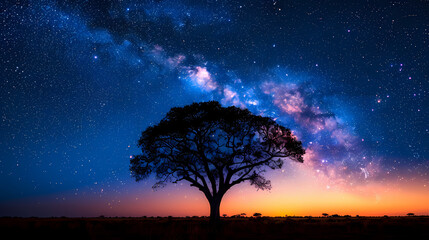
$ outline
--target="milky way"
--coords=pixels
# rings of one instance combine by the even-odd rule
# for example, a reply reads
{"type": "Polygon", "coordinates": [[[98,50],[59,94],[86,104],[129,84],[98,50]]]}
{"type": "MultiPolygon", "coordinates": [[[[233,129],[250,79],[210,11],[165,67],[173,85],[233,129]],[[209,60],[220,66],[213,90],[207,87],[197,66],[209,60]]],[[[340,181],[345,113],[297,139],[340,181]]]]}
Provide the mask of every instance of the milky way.
{"type": "Polygon", "coordinates": [[[119,200],[122,194],[132,192],[134,188],[129,172],[129,156],[138,153],[136,142],[142,130],[160,121],[171,108],[199,101],[217,100],[224,105],[250,109],[253,113],[267,116],[292,129],[307,150],[304,166],[309,173],[325,182],[328,188],[350,189],[370,183],[423,182],[425,188],[429,182],[429,138],[427,105],[428,77],[428,4],[423,1],[413,4],[403,1],[381,3],[349,4],[334,0],[328,4],[280,1],[184,1],[59,1],[29,1],[1,4],[1,118],[0,177],[1,209],[8,209],[8,214],[15,214],[9,204],[17,199],[33,205],[33,198],[44,196],[53,201],[67,201],[65,196],[106,198],[119,200]]]}

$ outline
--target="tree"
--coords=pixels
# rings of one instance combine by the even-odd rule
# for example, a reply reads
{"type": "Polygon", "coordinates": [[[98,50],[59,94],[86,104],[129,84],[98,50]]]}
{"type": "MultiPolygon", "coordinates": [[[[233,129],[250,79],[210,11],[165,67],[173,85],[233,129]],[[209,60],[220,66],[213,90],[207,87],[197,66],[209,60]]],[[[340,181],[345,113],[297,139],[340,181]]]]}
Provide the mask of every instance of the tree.
{"type": "Polygon", "coordinates": [[[196,103],[182,107],[173,107],[157,125],[148,127],[142,134],[137,144],[143,152],[130,158],[130,170],[133,177],[138,181],[148,178],[153,172],[156,176],[157,181],[153,187],[155,189],[163,186],[169,182],[176,183],[180,181],[186,181],[203,192],[210,205],[210,217],[213,222],[221,217],[219,211],[222,198],[231,187],[246,181],[260,190],[271,189],[271,182],[264,177],[264,172],[269,169],[281,169],[285,159],[289,159],[299,162],[303,162],[303,156],[305,152],[300,141],[292,134],[291,130],[280,125],[268,117],[256,116],[246,109],[241,109],[233,106],[224,108],[216,101],[196,103]]]}
{"type": "Polygon", "coordinates": [[[330,214],[324,213],[321,214],[325,217],[326,217],[330,214]]]}
{"type": "Polygon", "coordinates": [[[262,215],[261,213],[255,213],[254,212],[253,217],[257,217],[256,218],[263,216],[262,215]]]}
{"type": "Polygon", "coordinates": [[[407,213],[407,216],[411,216],[409,217],[414,216],[416,215],[413,213],[407,213]]]}

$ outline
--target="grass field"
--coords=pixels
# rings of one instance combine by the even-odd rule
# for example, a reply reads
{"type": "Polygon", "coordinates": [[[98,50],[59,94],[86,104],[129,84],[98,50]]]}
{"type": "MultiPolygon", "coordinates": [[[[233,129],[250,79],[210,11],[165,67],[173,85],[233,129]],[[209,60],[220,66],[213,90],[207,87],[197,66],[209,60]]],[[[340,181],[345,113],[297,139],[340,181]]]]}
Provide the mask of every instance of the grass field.
{"type": "Polygon", "coordinates": [[[211,226],[207,218],[89,218],[0,218],[0,230],[3,236],[13,236],[6,239],[116,239],[167,239],[172,240],[176,239],[193,240],[216,239],[318,239],[429,239],[429,217],[416,217],[355,217],[301,218],[295,217],[273,218],[225,218],[216,226],[211,226]]]}

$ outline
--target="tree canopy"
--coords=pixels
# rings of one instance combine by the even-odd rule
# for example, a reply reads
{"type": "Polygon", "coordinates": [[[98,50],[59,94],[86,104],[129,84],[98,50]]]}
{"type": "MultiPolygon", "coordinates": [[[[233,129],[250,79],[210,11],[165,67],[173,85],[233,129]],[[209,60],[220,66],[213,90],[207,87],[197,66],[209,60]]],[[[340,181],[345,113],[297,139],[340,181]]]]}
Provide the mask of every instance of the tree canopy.
{"type": "Polygon", "coordinates": [[[145,179],[152,174],[156,175],[157,183],[152,187],[156,188],[161,187],[170,182],[186,181],[204,193],[210,204],[212,218],[218,218],[220,202],[225,192],[235,185],[247,181],[258,189],[271,189],[271,182],[263,176],[267,169],[282,169],[283,162],[286,158],[299,162],[303,162],[303,156],[305,152],[300,141],[292,134],[291,130],[278,124],[270,118],[254,115],[248,110],[235,107],[223,107],[215,101],[196,103],[182,107],[173,107],[157,125],[148,127],[142,134],[137,144],[142,150],[141,154],[133,156],[130,162],[130,169],[133,177],[138,181],[145,179]]]}

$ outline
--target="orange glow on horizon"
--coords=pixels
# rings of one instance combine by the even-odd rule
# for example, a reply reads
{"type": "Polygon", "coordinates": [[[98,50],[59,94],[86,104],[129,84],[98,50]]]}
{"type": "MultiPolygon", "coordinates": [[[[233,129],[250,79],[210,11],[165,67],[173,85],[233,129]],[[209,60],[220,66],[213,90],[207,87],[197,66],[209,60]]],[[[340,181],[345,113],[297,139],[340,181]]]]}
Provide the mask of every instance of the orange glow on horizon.
{"type": "MultiPolygon", "coordinates": [[[[305,168],[297,168],[297,171],[289,172],[283,172],[279,171],[271,176],[272,191],[259,191],[246,183],[233,187],[225,196],[221,204],[221,214],[233,215],[243,213],[250,216],[257,211],[265,216],[320,216],[324,213],[344,215],[377,216],[403,216],[411,212],[417,215],[429,215],[429,186],[418,180],[412,180],[405,182],[400,182],[396,180],[370,181],[357,185],[348,187],[332,185],[328,188],[324,180],[317,177],[305,168]]],[[[45,196],[35,199],[33,205],[28,205],[28,200],[14,201],[11,205],[22,207],[22,212],[37,216],[66,216],[75,217],[120,216],[131,217],[150,216],[209,216],[209,205],[203,194],[195,188],[190,187],[186,183],[168,186],[158,191],[150,191],[150,184],[130,183],[127,187],[126,192],[120,194],[104,192],[99,195],[75,196],[72,192],[63,194],[67,196],[62,200],[54,196],[45,196]]]]}
{"type": "MultiPolygon", "coordinates": [[[[221,214],[233,215],[243,213],[249,216],[256,212],[260,212],[265,216],[320,216],[324,213],[341,215],[380,216],[386,215],[393,216],[403,216],[411,212],[417,215],[429,215],[429,188],[416,181],[393,186],[393,183],[368,183],[364,185],[346,190],[334,187],[329,189],[310,178],[306,179],[289,178],[285,180],[273,179],[273,189],[269,191],[259,191],[247,184],[233,187],[225,196],[221,205],[221,214]]],[[[172,187],[161,191],[153,192],[147,198],[140,201],[130,201],[114,208],[118,216],[170,216],[209,216],[209,204],[201,192],[184,184],[184,186],[177,188],[172,187]]]]}

